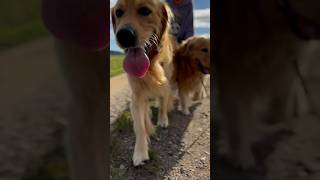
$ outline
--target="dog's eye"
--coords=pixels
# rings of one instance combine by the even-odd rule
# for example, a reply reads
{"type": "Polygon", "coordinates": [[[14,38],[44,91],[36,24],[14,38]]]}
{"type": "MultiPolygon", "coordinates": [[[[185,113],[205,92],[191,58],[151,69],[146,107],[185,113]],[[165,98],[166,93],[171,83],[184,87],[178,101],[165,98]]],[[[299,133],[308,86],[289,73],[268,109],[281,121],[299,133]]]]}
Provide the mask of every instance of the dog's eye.
{"type": "Polygon", "coordinates": [[[124,13],[124,11],[120,9],[117,9],[115,13],[118,18],[122,17],[124,13]]]}
{"type": "Polygon", "coordinates": [[[208,52],[208,48],[202,48],[201,51],[206,52],[208,52]]]}
{"type": "Polygon", "coordinates": [[[151,12],[151,10],[146,7],[141,7],[138,11],[138,13],[142,16],[148,16],[151,12]]]}

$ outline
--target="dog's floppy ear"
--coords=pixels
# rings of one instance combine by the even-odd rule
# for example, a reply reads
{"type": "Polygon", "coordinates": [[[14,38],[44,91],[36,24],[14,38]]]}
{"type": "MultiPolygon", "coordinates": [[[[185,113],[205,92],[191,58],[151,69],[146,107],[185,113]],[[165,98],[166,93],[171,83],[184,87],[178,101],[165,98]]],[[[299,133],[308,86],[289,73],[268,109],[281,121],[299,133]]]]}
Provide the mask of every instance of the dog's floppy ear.
{"type": "Polygon", "coordinates": [[[183,56],[187,56],[188,52],[190,52],[192,50],[193,46],[190,40],[185,40],[181,45],[180,50],[182,51],[180,52],[183,56]]]}
{"type": "Polygon", "coordinates": [[[114,33],[116,33],[116,25],[114,11],[115,11],[114,6],[112,9],[111,7],[111,12],[112,22],[114,33]]]}
{"type": "Polygon", "coordinates": [[[162,29],[160,33],[160,37],[162,37],[163,34],[167,31],[171,31],[171,23],[173,16],[173,14],[170,7],[165,3],[163,3],[162,8],[162,16],[161,21],[162,29]]]}

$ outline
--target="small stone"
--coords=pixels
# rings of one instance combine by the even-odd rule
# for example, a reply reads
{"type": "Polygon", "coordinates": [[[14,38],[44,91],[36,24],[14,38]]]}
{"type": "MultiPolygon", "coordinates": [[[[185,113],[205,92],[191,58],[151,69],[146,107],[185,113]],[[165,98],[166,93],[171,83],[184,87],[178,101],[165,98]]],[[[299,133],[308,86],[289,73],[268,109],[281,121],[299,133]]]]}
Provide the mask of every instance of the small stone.
{"type": "Polygon", "coordinates": [[[119,168],[122,170],[126,168],[125,167],[122,163],[119,168]]]}
{"type": "Polygon", "coordinates": [[[180,168],[180,173],[183,174],[185,172],[183,168],[180,168]]]}

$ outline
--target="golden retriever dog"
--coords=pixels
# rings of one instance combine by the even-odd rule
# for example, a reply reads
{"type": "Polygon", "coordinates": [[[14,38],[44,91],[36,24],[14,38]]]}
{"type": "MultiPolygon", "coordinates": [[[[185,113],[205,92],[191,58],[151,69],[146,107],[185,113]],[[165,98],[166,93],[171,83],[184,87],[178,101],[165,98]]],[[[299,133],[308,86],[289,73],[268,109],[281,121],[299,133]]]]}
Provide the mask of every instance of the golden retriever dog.
{"type": "Polygon", "coordinates": [[[183,113],[187,115],[190,113],[189,108],[189,96],[191,93],[194,94],[194,100],[201,98],[206,95],[204,91],[204,87],[205,76],[210,73],[210,39],[208,38],[197,36],[193,36],[184,41],[175,52],[174,59],[174,70],[173,81],[175,81],[178,89],[180,104],[179,108],[181,109],[183,113]]]}
{"type": "Polygon", "coordinates": [[[252,151],[252,146],[258,139],[260,132],[260,127],[264,129],[283,122],[293,123],[291,121],[294,114],[294,102],[298,100],[297,96],[302,96],[297,93],[302,85],[298,79],[298,71],[296,67],[296,61],[299,57],[299,53],[303,47],[306,39],[320,38],[320,19],[319,8],[320,2],[316,0],[298,1],[300,0],[260,0],[254,1],[246,0],[242,1],[232,0],[224,0],[217,3],[216,9],[213,11],[218,13],[214,22],[218,23],[214,26],[216,48],[215,55],[214,74],[216,78],[215,81],[218,93],[218,107],[223,118],[221,122],[222,127],[221,132],[226,137],[227,143],[223,149],[227,156],[234,165],[241,168],[250,168],[256,166],[256,160],[252,151]]]}
{"type": "Polygon", "coordinates": [[[133,157],[133,162],[134,166],[143,165],[145,160],[149,160],[148,149],[149,136],[154,132],[154,127],[151,121],[150,122],[148,99],[152,97],[159,97],[159,108],[158,125],[164,127],[168,127],[168,111],[171,107],[171,79],[173,68],[172,60],[174,48],[174,38],[170,35],[172,13],[169,7],[164,1],[156,0],[118,0],[116,4],[111,10],[112,16],[113,29],[119,46],[125,51],[125,57],[123,66],[128,75],[128,79],[132,92],[131,113],[133,120],[136,139],[133,157]]]}

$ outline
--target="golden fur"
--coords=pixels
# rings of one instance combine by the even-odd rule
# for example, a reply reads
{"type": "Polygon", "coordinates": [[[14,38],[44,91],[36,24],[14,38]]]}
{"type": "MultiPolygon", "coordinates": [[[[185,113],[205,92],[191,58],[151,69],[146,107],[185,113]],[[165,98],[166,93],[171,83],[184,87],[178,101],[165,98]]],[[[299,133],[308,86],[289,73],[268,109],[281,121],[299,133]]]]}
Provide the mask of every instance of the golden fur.
{"type": "Polygon", "coordinates": [[[170,28],[172,13],[168,5],[164,1],[154,0],[119,0],[112,9],[112,21],[115,34],[120,29],[126,25],[130,25],[134,29],[137,34],[139,47],[144,47],[152,36],[156,35],[158,44],[153,54],[148,54],[150,61],[150,66],[147,73],[143,78],[139,78],[128,75],[129,84],[132,90],[132,97],[131,112],[134,123],[134,129],[136,136],[136,140],[133,158],[133,162],[135,166],[142,165],[144,161],[149,159],[148,150],[148,146],[149,136],[154,132],[154,128],[149,116],[149,111],[148,98],[153,97],[159,97],[160,103],[158,120],[158,124],[162,127],[168,127],[168,118],[167,113],[171,105],[171,84],[170,82],[173,69],[172,60],[174,47],[173,40],[169,32],[171,28],[170,28]],[[140,16],[137,12],[140,7],[146,7],[151,10],[151,14],[148,16],[140,16]],[[119,8],[124,12],[123,17],[119,18],[116,17],[115,12],[119,8]]]}
{"type": "Polygon", "coordinates": [[[195,93],[197,97],[195,99],[201,98],[204,91],[203,87],[203,83],[206,75],[201,72],[198,67],[199,63],[208,70],[210,69],[210,42],[209,38],[201,37],[197,36],[193,36],[184,41],[176,51],[174,57],[174,70],[173,81],[175,81],[178,89],[180,101],[180,108],[185,114],[189,114],[188,97],[190,93],[195,93]]]}

